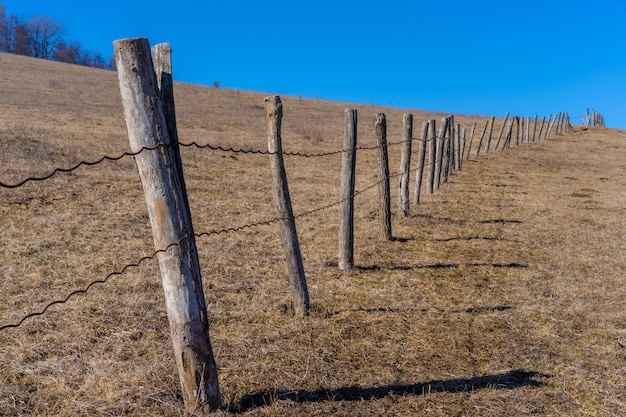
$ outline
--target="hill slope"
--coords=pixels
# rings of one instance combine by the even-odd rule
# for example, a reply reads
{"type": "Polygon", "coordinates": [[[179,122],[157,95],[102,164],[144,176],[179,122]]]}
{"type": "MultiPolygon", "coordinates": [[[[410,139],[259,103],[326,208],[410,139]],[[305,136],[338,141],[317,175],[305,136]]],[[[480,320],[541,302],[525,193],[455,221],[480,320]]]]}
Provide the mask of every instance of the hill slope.
{"type": "MultiPolygon", "coordinates": [[[[624,131],[594,128],[472,158],[434,194],[425,196],[406,219],[398,215],[394,203],[394,242],[380,237],[375,189],[356,197],[356,270],[346,275],[336,269],[337,206],[297,219],[313,308],[312,317],[300,321],[288,314],[289,294],[277,223],[198,239],[214,347],[226,409],[220,414],[266,415],[459,416],[509,415],[600,416],[621,415],[626,404],[626,294],[625,277],[626,184],[624,131]]],[[[18,328],[0,331],[0,415],[187,415],[182,409],[156,261],[148,260],[25,322],[18,328]]],[[[17,322],[20,318],[154,252],[141,186],[132,158],[126,157],[10,189],[1,188],[0,325],[17,322]]],[[[0,54],[0,99],[1,183],[11,183],[107,155],[119,155],[129,150],[115,73],[0,54]]],[[[227,229],[275,218],[267,156],[193,148],[181,149],[196,233],[227,229]]],[[[264,94],[175,84],[180,141],[260,149],[265,147],[264,94]]],[[[344,104],[284,96],[283,138],[285,150],[317,152],[341,149],[344,104]]],[[[286,158],[294,211],[301,213],[338,201],[341,156],[314,158],[286,158]]],[[[373,112],[383,111],[388,115],[389,142],[399,140],[403,110],[359,105],[359,144],[373,145],[373,112]]],[[[357,189],[362,190],[377,182],[375,151],[358,151],[357,189]]],[[[442,116],[415,110],[415,133],[427,118],[442,116]]],[[[389,148],[392,172],[399,166],[399,146],[389,148]]],[[[459,116],[455,119],[464,125],[485,119],[459,116]]]]}

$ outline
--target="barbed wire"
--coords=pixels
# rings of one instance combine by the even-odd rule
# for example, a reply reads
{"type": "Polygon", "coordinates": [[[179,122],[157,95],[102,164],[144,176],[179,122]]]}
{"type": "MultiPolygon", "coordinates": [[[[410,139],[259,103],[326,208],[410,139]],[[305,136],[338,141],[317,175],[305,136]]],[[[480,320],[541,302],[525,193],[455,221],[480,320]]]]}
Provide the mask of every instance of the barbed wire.
{"type": "MultiPolygon", "coordinates": [[[[124,274],[128,269],[139,266],[146,261],[154,259],[158,254],[163,253],[175,246],[179,246],[185,241],[190,240],[189,236],[185,236],[178,241],[170,244],[166,248],[157,250],[151,255],[141,258],[137,262],[125,265],[121,270],[112,272],[103,278],[92,281],[82,289],[71,292],[65,298],[48,303],[42,310],[30,313],[24,316],[17,322],[0,326],[0,332],[10,328],[18,328],[28,319],[43,315],[53,306],[66,303],[75,296],[86,293],[97,284],[105,284],[111,277],[124,274]]],[[[70,168],[57,168],[45,177],[30,177],[18,183],[12,184],[7,184],[0,182],[0,186],[7,188],[17,188],[31,181],[41,181],[46,180],[60,172],[70,172],[84,165],[89,166],[97,165],[107,160],[116,161],[126,157],[138,155],[145,151],[155,150],[161,147],[171,147],[176,145],[157,144],[153,147],[145,147],[135,152],[125,152],[118,156],[104,156],[96,161],[82,161],[70,168]]],[[[435,135],[426,139],[411,139],[374,146],[354,148],[315,154],[308,154],[301,152],[282,152],[283,155],[306,157],[315,157],[332,155],[356,150],[375,149],[392,146],[412,141],[429,142],[427,141],[453,139],[446,136],[435,135]]],[[[242,231],[246,229],[272,224],[288,219],[286,218],[274,218],[244,225],[194,234],[194,237],[205,237],[242,231]]],[[[360,190],[356,191],[348,197],[293,216],[293,220],[320,212],[338,205],[376,187],[387,180],[386,177],[360,190]]],[[[428,167],[436,165],[446,160],[451,161],[455,156],[446,152],[433,161],[423,162],[411,170],[389,174],[388,179],[394,178],[409,174],[428,167]]],[[[250,150],[230,148],[212,145],[199,145],[195,142],[177,144],[183,146],[205,148],[229,152],[237,152],[269,155],[278,153],[262,150],[250,150]]],[[[448,167],[449,173],[455,170],[448,167]]]]}
{"type": "Polygon", "coordinates": [[[68,168],[58,167],[46,175],[38,177],[29,177],[18,182],[11,184],[5,183],[0,181],[0,187],[11,189],[20,187],[29,182],[36,181],[42,181],[47,180],[59,173],[68,173],[76,170],[82,166],[94,166],[107,161],[117,161],[127,157],[136,156],[145,151],[155,150],[164,145],[158,144],[153,147],[142,147],[138,152],[125,152],[117,156],[108,156],[106,155],[95,161],[82,161],[68,168]]]}

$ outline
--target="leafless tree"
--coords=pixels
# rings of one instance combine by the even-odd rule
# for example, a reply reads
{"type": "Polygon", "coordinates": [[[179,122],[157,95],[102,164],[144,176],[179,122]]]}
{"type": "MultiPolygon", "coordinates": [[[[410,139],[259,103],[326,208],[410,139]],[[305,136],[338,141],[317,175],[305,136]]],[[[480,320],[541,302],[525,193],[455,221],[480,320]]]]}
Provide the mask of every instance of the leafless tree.
{"type": "Polygon", "coordinates": [[[29,48],[33,57],[47,59],[51,59],[54,50],[57,44],[62,38],[64,31],[63,25],[52,18],[41,14],[34,17],[25,23],[29,48]]]}

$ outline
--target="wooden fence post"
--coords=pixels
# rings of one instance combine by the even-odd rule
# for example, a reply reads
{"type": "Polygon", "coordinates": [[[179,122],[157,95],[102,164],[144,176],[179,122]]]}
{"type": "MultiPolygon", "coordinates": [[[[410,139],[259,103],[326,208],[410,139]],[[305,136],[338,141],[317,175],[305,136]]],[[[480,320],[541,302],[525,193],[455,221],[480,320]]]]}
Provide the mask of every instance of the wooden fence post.
{"type": "Polygon", "coordinates": [[[485,150],[485,154],[487,154],[489,153],[492,137],[494,124],[495,122],[495,116],[492,116],[490,120],[490,127],[488,139],[486,143],[485,150]]]}
{"type": "Polygon", "coordinates": [[[421,187],[423,176],[425,160],[426,146],[428,140],[429,126],[429,122],[423,122],[422,127],[422,131],[417,162],[418,166],[416,173],[416,177],[414,189],[415,198],[418,205],[420,201],[421,187]]]}
{"type": "MultiPolygon", "coordinates": [[[[144,151],[135,156],[137,166],[146,198],[155,247],[160,251],[157,256],[161,272],[176,363],[178,368],[184,402],[187,411],[205,414],[222,406],[215,362],[209,338],[209,325],[193,228],[186,196],[183,172],[176,154],[176,146],[167,130],[176,123],[166,123],[148,41],[144,38],[118,40],[114,42],[115,58],[131,150],[135,152],[163,145],[152,151],[144,151]]],[[[171,62],[159,68],[163,97],[169,96],[165,80],[171,76],[171,62]]]]}
{"type": "Polygon", "coordinates": [[[399,210],[403,215],[405,217],[409,216],[409,177],[412,145],[413,125],[413,114],[403,114],[403,133],[402,140],[400,173],[399,184],[399,194],[398,196],[399,210]]]}
{"type": "Polygon", "coordinates": [[[537,126],[538,116],[539,115],[535,114],[534,119],[533,131],[532,138],[532,142],[535,142],[536,130],[537,126]]]}
{"type": "Polygon", "coordinates": [[[379,187],[380,210],[381,224],[381,228],[383,235],[386,240],[392,240],[391,208],[390,201],[390,180],[386,134],[386,116],[382,113],[375,114],[375,135],[377,147],[378,159],[379,187]]]}
{"type": "Polygon", "coordinates": [[[553,114],[550,114],[550,116],[548,120],[548,123],[544,139],[548,139],[551,133],[554,123],[553,114]]]}
{"type": "Polygon", "coordinates": [[[429,122],[429,168],[428,172],[427,185],[429,194],[433,194],[434,190],[435,180],[435,175],[437,156],[437,144],[436,121],[432,118],[429,122]]]}
{"type": "Polygon", "coordinates": [[[541,141],[545,123],[545,116],[543,116],[542,119],[540,128],[539,133],[537,136],[537,141],[541,141]]]}
{"type": "Polygon", "coordinates": [[[480,154],[480,151],[483,141],[484,138],[488,128],[489,120],[487,120],[484,127],[483,132],[481,135],[477,149],[476,157],[477,155],[477,158],[480,154]]]}
{"type": "Polygon", "coordinates": [[[349,108],[345,110],[345,120],[341,178],[340,207],[339,244],[338,266],[340,270],[348,271],[354,268],[354,202],[356,159],[357,131],[357,110],[349,108]]]}
{"type": "Polygon", "coordinates": [[[270,166],[272,174],[274,187],[274,195],[280,226],[282,240],[288,268],[290,286],[293,297],[293,306],[295,315],[301,317],[309,314],[310,306],[309,296],[303,264],[291,202],[286,174],[284,165],[281,134],[282,104],[279,96],[270,96],[265,98],[265,105],[268,122],[267,129],[268,149],[270,160],[270,166]]]}
{"type": "MultiPolygon", "coordinates": [[[[509,147],[512,135],[514,120],[515,119],[511,119],[509,125],[508,131],[504,142],[502,148],[502,150],[506,149],[509,147]]],[[[495,149],[497,150],[497,146],[495,149]]]]}
{"type": "Polygon", "coordinates": [[[503,133],[509,117],[509,112],[507,112],[498,136],[498,140],[494,149],[495,150],[497,150],[502,138],[502,135],[503,133]]]}
{"type": "Polygon", "coordinates": [[[435,176],[434,181],[435,187],[433,188],[439,189],[440,187],[442,171],[444,154],[445,138],[447,134],[448,128],[449,119],[445,117],[441,119],[441,124],[437,140],[436,154],[435,167],[435,176]]]}
{"type": "Polygon", "coordinates": [[[462,159],[461,157],[462,153],[461,134],[462,132],[460,123],[458,123],[457,128],[455,132],[454,147],[454,169],[460,170],[462,165],[462,159]]]}
{"type": "Polygon", "coordinates": [[[465,152],[466,136],[466,127],[462,128],[462,132],[460,141],[461,143],[461,149],[459,163],[459,169],[461,169],[463,164],[463,157],[465,152]]]}
{"type": "Polygon", "coordinates": [[[475,130],[477,125],[477,122],[474,122],[471,130],[469,144],[468,143],[468,148],[467,155],[465,160],[468,161],[471,153],[471,151],[473,140],[475,134],[475,130]]]}
{"type": "Polygon", "coordinates": [[[450,170],[451,159],[452,153],[452,136],[454,128],[453,116],[448,116],[448,130],[445,134],[444,138],[443,153],[442,169],[443,181],[447,182],[450,170]]]}

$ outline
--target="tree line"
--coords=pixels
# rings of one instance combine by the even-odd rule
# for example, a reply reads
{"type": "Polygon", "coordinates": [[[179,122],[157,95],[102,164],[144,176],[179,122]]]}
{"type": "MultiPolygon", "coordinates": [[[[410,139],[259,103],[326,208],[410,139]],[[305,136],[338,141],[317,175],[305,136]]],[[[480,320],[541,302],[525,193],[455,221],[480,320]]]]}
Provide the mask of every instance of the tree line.
{"type": "Polygon", "coordinates": [[[82,44],[76,40],[67,41],[64,37],[65,31],[63,24],[46,15],[42,14],[26,19],[21,19],[15,14],[7,15],[4,4],[0,2],[0,52],[15,54],[98,68],[109,69],[115,69],[113,58],[107,61],[100,52],[84,48],[82,44]]]}

